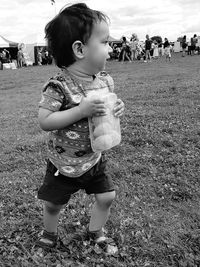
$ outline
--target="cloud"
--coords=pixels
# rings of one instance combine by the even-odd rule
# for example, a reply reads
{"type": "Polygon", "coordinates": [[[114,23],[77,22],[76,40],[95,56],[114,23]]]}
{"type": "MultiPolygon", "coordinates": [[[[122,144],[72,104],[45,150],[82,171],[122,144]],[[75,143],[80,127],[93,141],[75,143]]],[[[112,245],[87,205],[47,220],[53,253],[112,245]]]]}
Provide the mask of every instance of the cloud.
{"type": "Polygon", "coordinates": [[[11,40],[20,42],[27,34],[38,32],[42,32],[46,23],[52,18],[54,14],[54,10],[51,6],[51,4],[47,5],[45,1],[34,0],[34,1],[17,0],[13,1],[11,9],[11,4],[9,5],[10,2],[3,0],[1,0],[0,7],[1,11],[0,24],[0,34],[11,40]]]}
{"type": "Polygon", "coordinates": [[[200,8],[200,4],[199,0],[176,0],[178,1],[174,1],[176,2],[183,7],[184,6],[185,7],[186,6],[192,8],[190,7],[195,8],[193,7],[199,6],[200,8]]]}
{"type": "MultiPolygon", "coordinates": [[[[167,36],[171,39],[175,39],[182,34],[187,33],[195,33],[199,34],[200,30],[200,21],[198,11],[200,8],[200,0],[169,0],[163,1],[159,0],[143,1],[117,0],[113,1],[103,0],[82,0],[91,8],[103,11],[105,13],[109,16],[111,20],[110,31],[112,36],[118,38],[124,35],[130,36],[134,32],[138,34],[139,38],[144,38],[147,32],[151,35],[156,35],[167,36]]],[[[10,1],[6,0],[0,0],[0,8],[1,12],[0,21],[0,33],[7,38],[15,41],[19,41],[27,35],[33,34],[37,32],[42,33],[46,24],[55,14],[55,7],[57,12],[66,4],[66,0],[55,0],[57,4],[52,6],[50,0],[14,0],[10,1]]],[[[71,3],[79,2],[75,0],[70,0],[71,3]]]]}
{"type": "Polygon", "coordinates": [[[135,15],[139,15],[144,13],[144,9],[141,7],[133,5],[129,6],[128,6],[121,8],[117,8],[116,7],[115,12],[117,12],[121,15],[120,16],[130,17],[134,17],[135,15]]]}
{"type": "Polygon", "coordinates": [[[185,28],[185,29],[184,33],[199,32],[200,30],[200,23],[199,22],[194,24],[193,24],[185,28]]]}
{"type": "Polygon", "coordinates": [[[124,18],[115,17],[113,21],[112,19],[113,26],[117,26],[119,23],[120,20],[120,26],[124,26],[128,27],[130,26],[135,27],[149,25],[147,26],[159,23],[162,21],[162,18],[153,16],[141,17],[135,16],[137,17],[122,17],[124,18]],[[147,23],[148,20],[148,25],[147,23]]]}

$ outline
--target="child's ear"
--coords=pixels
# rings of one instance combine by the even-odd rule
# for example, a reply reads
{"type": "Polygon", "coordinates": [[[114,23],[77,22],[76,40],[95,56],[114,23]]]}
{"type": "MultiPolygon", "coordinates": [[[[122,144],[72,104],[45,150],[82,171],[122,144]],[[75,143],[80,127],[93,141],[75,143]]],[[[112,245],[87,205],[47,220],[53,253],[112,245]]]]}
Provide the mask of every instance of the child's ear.
{"type": "Polygon", "coordinates": [[[84,44],[80,41],[75,41],[72,45],[72,49],[74,53],[75,56],[79,59],[85,58],[84,57],[84,44]]]}

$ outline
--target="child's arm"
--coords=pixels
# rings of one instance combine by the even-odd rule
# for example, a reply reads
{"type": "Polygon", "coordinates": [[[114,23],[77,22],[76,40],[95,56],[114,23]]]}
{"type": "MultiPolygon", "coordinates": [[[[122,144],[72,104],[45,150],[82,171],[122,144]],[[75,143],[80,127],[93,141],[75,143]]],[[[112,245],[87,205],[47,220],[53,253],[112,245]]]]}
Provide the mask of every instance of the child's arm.
{"type": "Polygon", "coordinates": [[[101,116],[105,114],[106,110],[104,105],[102,101],[98,100],[88,100],[87,98],[83,98],[80,104],[77,106],[67,110],[61,111],[51,111],[47,109],[43,108],[39,108],[39,116],[38,116],[40,127],[45,131],[49,131],[62,129],[86,117],[95,116],[101,116]]]}
{"type": "Polygon", "coordinates": [[[41,108],[39,110],[39,116],[38,116],[40,127],[45,131],[49,131],[61,129],[83,118],[81,115],[82,115],[78,106],[67,110],[54,112],[47,109],[41,108]]]}

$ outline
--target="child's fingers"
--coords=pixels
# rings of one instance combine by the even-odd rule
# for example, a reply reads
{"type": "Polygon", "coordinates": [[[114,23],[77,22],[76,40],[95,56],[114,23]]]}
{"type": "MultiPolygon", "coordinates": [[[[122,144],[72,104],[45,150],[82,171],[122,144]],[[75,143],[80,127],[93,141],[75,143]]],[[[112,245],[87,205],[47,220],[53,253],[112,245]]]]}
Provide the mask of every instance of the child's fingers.
{"type": "Polygon", "coordinates": [[[121,100],[120,105],[119,103],[116,107],[115,105],[114,111],[117,112],[119,110],[124,109],[124,104],[121,100]]]}
{"type": "Polygon", "coordinates": [[[124,109],[119,109],[121,110],[117,110],[114,114],[114,116],[118,117],[123,115],[124,113],[124,109]]]}
{"type": "Polygon", "coordinates": [[[95,109],[96,114],[97,113],[104,114],[105,116],[106,112],[106,109],[104,105],[102,106],[103,105],[98,105],[95,109]]]}
{"type": "Polygon", "coordinates": [[[114,115],[118,117],[122,116],[124,113],[124,104],[122,101],[122,103],[115,107],[114,111],[114,115]]]}
{"type": "Polygon", "coordinates": [[[97,112],[93,115],[98,116],[102,116],[106,115],[106,114],[105,110],[98,110],[100,111],[95,111],[97,112]]]}
{"type": "Polygon", "coordinates": [[[105,105],[103,104],[99,104],[94,106],[98,109],[106,109],[105,105]]]}
{"type": "Polygon", "coordinates": [[[92,101],[94,104],[104,104],[104,101],[99,99],[96,99],[92,101]]]}
{"type": "Polygon", "coordinates": [[[119,117],[123,116],[124,113],[121,111],[119,111],[114,114],[115,117],[119,117]]]}

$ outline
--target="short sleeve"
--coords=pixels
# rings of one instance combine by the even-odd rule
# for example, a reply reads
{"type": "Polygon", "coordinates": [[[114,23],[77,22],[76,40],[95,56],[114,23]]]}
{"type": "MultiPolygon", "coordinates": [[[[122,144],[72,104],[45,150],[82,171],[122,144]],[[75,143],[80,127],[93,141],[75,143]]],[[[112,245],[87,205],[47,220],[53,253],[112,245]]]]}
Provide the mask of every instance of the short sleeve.
{"type": "Polygon", "coordinates": [[[39,108],[42,108],[47,109],[54,112],[57,111],[59,111],[63,103],[64,99],[64,94],[62,89],[62,85],[58,81],[54,80],[51,80],[45,84],[43,90],[40,102],[39,103],[39,108]]]}

